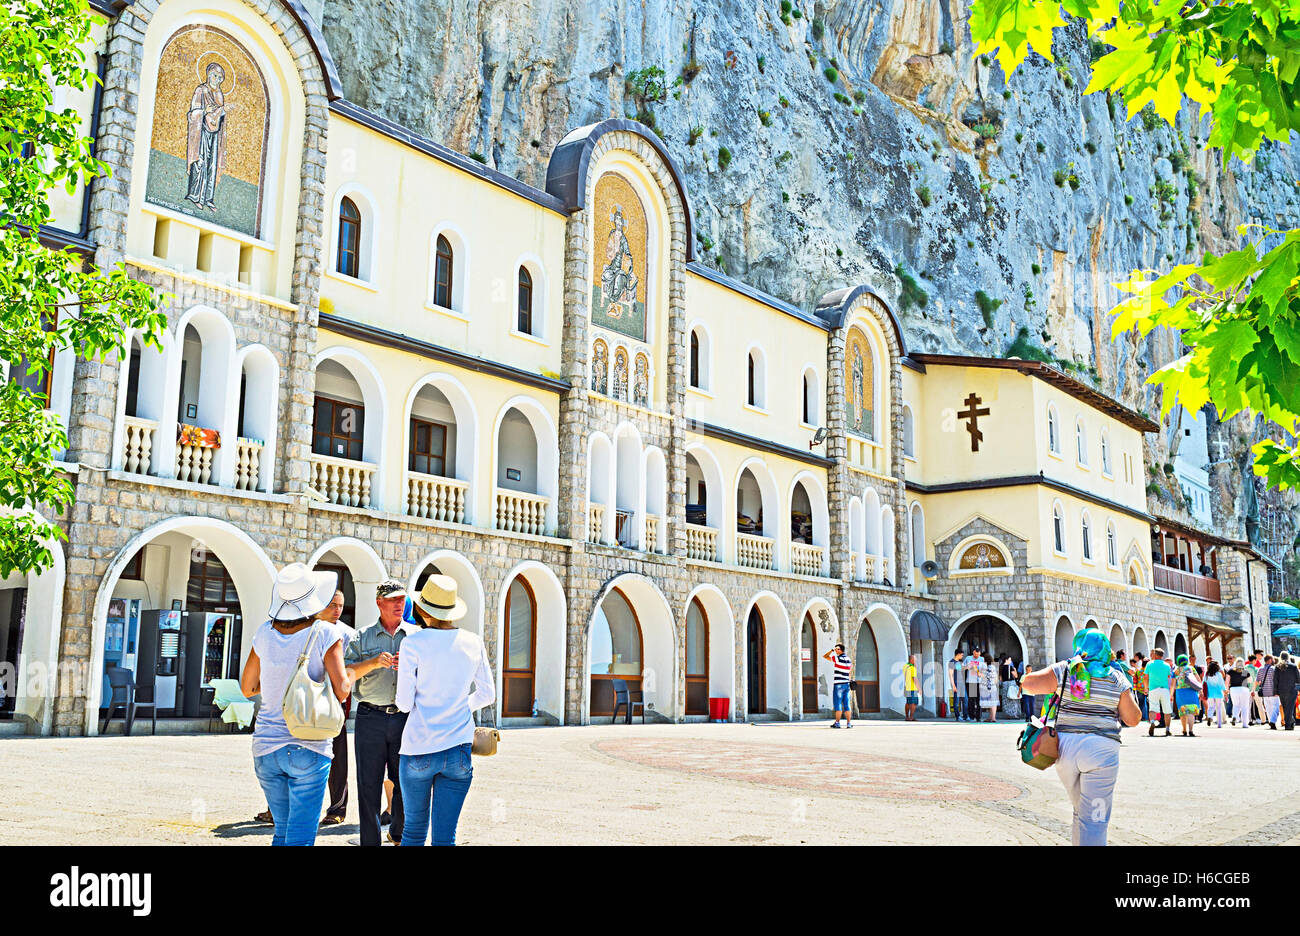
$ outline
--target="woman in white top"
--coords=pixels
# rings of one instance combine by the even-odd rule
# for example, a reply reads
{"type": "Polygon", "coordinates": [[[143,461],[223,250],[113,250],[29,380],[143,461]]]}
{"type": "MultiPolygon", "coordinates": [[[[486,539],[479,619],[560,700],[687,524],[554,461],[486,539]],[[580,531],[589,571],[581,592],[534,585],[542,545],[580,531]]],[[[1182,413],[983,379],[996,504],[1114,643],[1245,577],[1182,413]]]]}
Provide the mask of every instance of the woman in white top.
{"type": "Polygon", "coordinates": [[[481,637],[454,624],[467,613],[465,601],[457,596],[456,580],[444,575],[430,575],[412,605],[425,628],[403,640],[395,701],[398,708],[409,713],[402,736],[399,773],[405,816],[402,846],[425,845],[432,819],[432,845],[454,845],[458,819],[472,780],[471,752],[474,733],[472,712],[495,701],[495,690],[489,660],[481,637]]]}
{"type": "Polygon", "coordinates": [[[251,743],[255,773],[264,792],[275,827],[272,845],[314,845],[333,752],[333,740],[312,741],[297,738],[289,732],[282,712],[282,699],[296,671],[300,657],[307,652],[307,675],[318,683],[327,676],[332,690],[341,703],[350,694],[352,678],[343,661],[343,632],[332,623],[312,619],[332,601],[336,588],[335,572],[311,572],[303,563],[292,563],[276,576],[270,619],[259,627],[241,675],[241,690],[248,699],[260,693],[263,697],[251,743]]]}

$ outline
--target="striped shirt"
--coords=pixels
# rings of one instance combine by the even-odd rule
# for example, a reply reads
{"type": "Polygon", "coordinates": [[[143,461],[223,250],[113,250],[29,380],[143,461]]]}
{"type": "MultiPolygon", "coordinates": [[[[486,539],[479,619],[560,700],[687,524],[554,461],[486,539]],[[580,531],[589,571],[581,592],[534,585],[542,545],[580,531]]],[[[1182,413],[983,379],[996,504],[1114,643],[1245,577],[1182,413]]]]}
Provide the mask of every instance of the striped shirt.
{"type": "Polygon", "coordinates": [[[847,684],[851,681],[852,663],[852,659],[846,654],[837,655],[832,652],[831,659],[834,665],[834,684],[847,684]]]}
{"type": "MultiPolygon", "coordinates": [[[[1095,734],[1120,741],[1120,727],[1118,719],[1118,707],[1123,692],[1130,690],[1132,685],[1127,676],[1112,667],[1104,677],[1092,677],[1089,686],[1089,697],[1085,699],[1073,698],[1071,694],[1071,680],[1067,678],[1065,691],[1056,722],[1057,731],[1063,733],[1095,734]]],[[[1068,661],[1058,661],[1051,668],[1059,684],[1068,665],[1068,661]]]]}

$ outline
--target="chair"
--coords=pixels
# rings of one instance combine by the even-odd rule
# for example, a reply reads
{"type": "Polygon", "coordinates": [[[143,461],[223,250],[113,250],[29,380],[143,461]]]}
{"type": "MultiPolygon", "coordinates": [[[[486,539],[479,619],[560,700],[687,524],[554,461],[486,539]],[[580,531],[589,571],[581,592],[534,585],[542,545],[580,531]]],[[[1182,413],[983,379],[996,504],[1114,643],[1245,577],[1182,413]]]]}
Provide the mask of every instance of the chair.
{"type": "Polygon", "coordinates": [[[625,680],[616,678],[611,680],[616,702],[611,724],[616,723],[620,706],[627,706],[625,724],[631,724],[635,710],[639,706],[641,710],[642,721],[645,725],[645,709],[642,689],[631,690],[625,680]]]}
{"type": "Polygon", "coordinates": [[[114,713],[118,707],[122,706],[125,723],[124,734],[130,736],[137,711],[141,709],[148,709],[151,715],[152,724],[151,733],[156,735],[157,713],[156,701],[152,699],[146,702],[137,700],[137,690],[133,671],[119,667],[110,667],[107,672],[111,693],[107,714],[101,727],[101,734],[105,733],[114,713]]]}

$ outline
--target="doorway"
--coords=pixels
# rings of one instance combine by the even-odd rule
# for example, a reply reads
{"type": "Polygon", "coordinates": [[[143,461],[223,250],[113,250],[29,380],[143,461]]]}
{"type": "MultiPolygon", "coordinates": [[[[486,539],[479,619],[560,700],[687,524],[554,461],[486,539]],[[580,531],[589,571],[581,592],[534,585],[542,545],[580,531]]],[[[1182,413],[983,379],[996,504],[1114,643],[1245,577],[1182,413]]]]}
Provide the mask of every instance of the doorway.
{"type": "Polygon", "coordinates": [[[686,667],[685,680],[686,686],[685,715],[708,715],[709,636],[707,616],[698,598],[693,598],[687,610],[686,629],[686,667]]]}
{"type": "Polygon", "coordinates": [[[802,659],[802,711],[804,715],[811,714],[815,715],[819,713],[817,672],[819,656],[815,629],[811,614],[806,614],[802,623],[801,638],[801,658],[805,653],[808,659],[802,659]]]}
{"type": "Polygon", "coordinates": [[[766,639],[764,623],[761,613],[756,605],[750,609],[747,625],[746,659],[747,687],[747,709],[749,714],[767,714],[766,663],[766,639]]]}
{"type": "Polygon", "coordinates": [[[516,577],[510,584],[506,597],[502,683],[502,716],[507,717],[529,717],[533,714],[536,659],[536,601],[531,588],[522,577],[516,577]]]}
{"type": "Polygon", "coordinates": [[[880,709],[879,658],[877,643],[870,622],[864,619],[860,628],[854,655],[854,677],[859,713],[878,713],[880,709]]]}
{"type": "Polygon", "coordinates": [[[14,692],[5,692],[4,680],[0,680],[0,719],[7,720],[14,718],[19,677],[18,662],[22,642],[27,601],[27,588],[0,589],[0,670],[7,666],[9,672],[15,674],[12,683],[14,692]]]}

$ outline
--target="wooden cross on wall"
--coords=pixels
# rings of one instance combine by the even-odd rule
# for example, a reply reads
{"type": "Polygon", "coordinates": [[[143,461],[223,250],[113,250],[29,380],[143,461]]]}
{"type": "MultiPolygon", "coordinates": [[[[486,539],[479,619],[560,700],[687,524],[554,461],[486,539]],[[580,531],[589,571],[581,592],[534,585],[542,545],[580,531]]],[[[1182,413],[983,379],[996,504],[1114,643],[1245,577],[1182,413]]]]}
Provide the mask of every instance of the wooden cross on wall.
{"type": "Polygon", "coordinates": [[[979,408],[982,399],[972,391],[964,401],[968,409],[957,414],[958,418],[967,420],[967,429],[971,437],[971,449],[974,453],[979,451],[979,444],[983,439],[983,432],[978,427],[978,417],[989,415],[990,411],[988,408],[979,408]]]}

